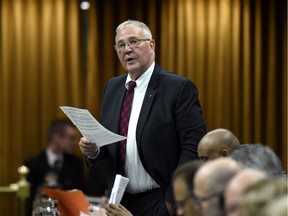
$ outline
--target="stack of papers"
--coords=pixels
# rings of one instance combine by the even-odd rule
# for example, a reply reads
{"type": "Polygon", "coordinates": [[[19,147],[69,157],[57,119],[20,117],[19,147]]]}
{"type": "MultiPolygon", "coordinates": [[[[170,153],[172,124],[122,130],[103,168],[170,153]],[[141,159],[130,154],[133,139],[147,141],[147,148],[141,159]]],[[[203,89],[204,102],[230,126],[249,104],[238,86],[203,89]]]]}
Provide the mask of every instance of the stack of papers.
{"type": "Polygon", "coordinates": [[[111,203],[117,205],[121,204],[120,203],[127,186],[129,182],[129,179],[118,174],[117,174],[115,179],[111,194],[109,201],[109,205],[111,203]]]}

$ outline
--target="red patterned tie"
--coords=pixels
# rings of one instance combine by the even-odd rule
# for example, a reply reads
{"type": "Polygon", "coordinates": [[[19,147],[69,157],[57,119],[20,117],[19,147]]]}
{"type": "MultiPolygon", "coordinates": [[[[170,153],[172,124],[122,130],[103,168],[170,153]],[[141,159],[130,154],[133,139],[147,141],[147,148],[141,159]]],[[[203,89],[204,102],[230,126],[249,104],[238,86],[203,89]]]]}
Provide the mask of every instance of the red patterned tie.
{"type": "MultiPolygon", "coordinates": [[[[130,119],[132,103],[133,101],[134,91],[135,85],[136,87],[136,82],[132,81],[130,81],[128,85],[128,89],[126,92],[122,108],[120,123],[120,134],[124,136],[127,136],[128,132],[129,119],[130,119]]],[[[120,174],[124,176],[125,176],[125,170],[126,150],[126,140],[124,140],[120,142],[120,174]]]]}

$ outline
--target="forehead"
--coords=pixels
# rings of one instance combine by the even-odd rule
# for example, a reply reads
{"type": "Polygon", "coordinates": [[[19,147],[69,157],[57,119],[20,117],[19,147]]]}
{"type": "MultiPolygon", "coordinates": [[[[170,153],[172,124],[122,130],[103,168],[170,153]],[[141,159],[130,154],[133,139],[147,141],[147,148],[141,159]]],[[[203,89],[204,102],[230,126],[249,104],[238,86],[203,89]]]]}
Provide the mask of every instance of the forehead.
{"type": "MultiPolygon", "coordinates": [[[[173,184],[175,193],[177,193],[178,196],[185,196],[187,192],[188,189],[187,188],[186,183],[183,178],[179,177],[178,177],[175,179],[173,184]]],[[[191,183],[192,185],[192,182],[191,183]]]]}
{"type": "Polygon", "coordinates": [[[205,155],[209,155],[213,153],[215,150],[215,148],[209,144],[207,143],[200,143],[198,147],[198,153],[205,155]]]}
{"type": "Polygon", "coordinates": [[[115,38],[116,42],[122,40],[123,40],[134,37],[143,37],[144,35],[142,28],[136,25],[128,24],[123,27],[123,28],[118,31],[115,38]]]}

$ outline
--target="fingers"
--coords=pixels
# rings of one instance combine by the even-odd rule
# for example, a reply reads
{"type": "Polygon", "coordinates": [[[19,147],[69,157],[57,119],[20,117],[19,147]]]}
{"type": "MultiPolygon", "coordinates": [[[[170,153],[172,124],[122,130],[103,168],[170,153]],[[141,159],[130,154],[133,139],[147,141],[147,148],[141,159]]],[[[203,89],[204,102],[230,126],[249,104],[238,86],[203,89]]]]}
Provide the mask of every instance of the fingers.
{"type": "Polygon", "coordinates": [[[82,153],[83,154],[87,156],[94,156],[96,152],[97,148],[96,144],[95,143],[91,143],[84,137],[83,136],[80,140],[79,145],[80,150],[82,153]]]}
{"type": "Polygon", "coordinates": [[[128,211],[123,205],[119,204],[119,208],[125,211],[128,211]]]}
{"type": "Polygon", "coordinates": [[[106,209],[106,212],[107,216],[115,216],[113,215],[122,216],[133,216],[125,207],[120,204],[119,207],[113,204],[109,204],[106,209]]]}
{"type": "Polygon", "coordinates": [[[117,206],[116,206],[113,204],[109,204],[106,208],[106,215],[109,216],[117,215],[117,206]]]}

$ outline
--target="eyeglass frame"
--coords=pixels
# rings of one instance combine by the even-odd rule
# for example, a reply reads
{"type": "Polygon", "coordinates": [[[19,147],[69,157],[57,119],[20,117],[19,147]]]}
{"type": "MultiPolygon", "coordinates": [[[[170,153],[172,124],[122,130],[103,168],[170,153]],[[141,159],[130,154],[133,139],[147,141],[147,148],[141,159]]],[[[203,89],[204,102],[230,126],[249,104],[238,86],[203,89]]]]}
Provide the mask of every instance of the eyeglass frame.
{"type": "Polygon", "coordinates": [[[123,52],[126,48],[126,46],[128,46],[132,49],[139,46],[142,42],[149,41],[149,42],[153,40],[151,39],[145,38],[143,39],[134,38],[130,39],[130,41],[128,40],[129,41],[119,43],[114,45],[114,49],[119,53],[123,52]],[[123,47],[122,48],[118,48],[117,46],[121,45],[119,44],[123,44],[123,47]],[[135,44],[136,45],[131,45],[131,42],[134,42],[135,44]]]}
{"type": "Polygon", "coordinates": [[[209,195],[201,198],[195,195],[194,196],[196,202],[198,202],[196,203],[200,205],[205,201],[209,200],[213,198],[218,198],[223,199],[219,201],[222,202],[219,204],[223,205],[224,199],[224,192],[222,191],[219,192],[216,192],[209,195]]]}
{"type": "Polygon", "coordinates": [[[176,208],[183,208],[187,201],[190,199],[196,204],[198,205],[199,204],[198,199],[193,192],[189,192],[188,195],[181,200],[180,201],[176,201],[175,204],[176,208]]]}

